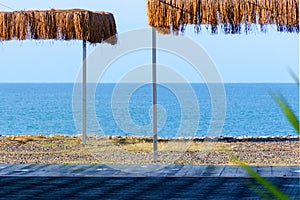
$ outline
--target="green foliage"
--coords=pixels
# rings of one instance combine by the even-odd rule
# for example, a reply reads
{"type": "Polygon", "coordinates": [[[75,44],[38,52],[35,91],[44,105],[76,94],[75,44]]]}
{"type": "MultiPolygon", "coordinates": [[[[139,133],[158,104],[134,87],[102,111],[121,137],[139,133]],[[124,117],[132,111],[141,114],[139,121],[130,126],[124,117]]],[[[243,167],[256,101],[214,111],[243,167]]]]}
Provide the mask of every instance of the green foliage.
{"type": "MultiPolygon", "coordinates": [[[[295,130],[297,133],[300,140],[300,132],[299,121],[289,105],[285,99],[282,94],[271,94],[271,95],[275,101],[279,106],[284,113],[287,118],[292,125],[295,130]]],[[[299,90],[300,86],[299,77],[290,69],[289,68],[289,72],[292,77],[297,85],[299,90]]]]}
{"type": "Polygon", "coordinates": [[[295,83],[297,83],[298,87],[300,86],[299,78],[297,76],[292,69],[289,68],[288,70],[292,78],[294,79],[295,83]]]}
{"type": "Polygon", "coordinates": [[[250,184],[250,188],[254,188],[252,189],[263,198],[268,199],[274,199],[274,198],[282,200],[289,200],[289,197],[287,196],[283,193],[275,186],[264,178],[258,173],[252,169],[252,168],[242,161],[241,161],[236,158],[235,157],[236,162],[250,175],[253,179],[267,190],[270,194],[265,193],[254,186],[250,184]]]}
{"type": "MultiPolygon", "coordinates": [[[[286,196],[286,195],[279,190],[279,189],[264,178],[258,173],[252,169],[252,168],[242,161],[241,161],[236,157],[234,157],[234,160],[252,177],[255,181],[266,189],[270,194],[266,193],[263,191],[259,189],[252,184],[250,183],[248,184],[251,189],[260,196],[265,199],[272,199],[277,198],[275,199],[286,200],[290,198],[286,196]]],[[[279,106],[293,127],[297,133],[300,141],[300,132],[299,121],[289,105],[285,99],[282,94],[271,94],[272,97],[279,106]]],[[[291,70],[290,73],[297,84],[299,89],[300,84],[299,79],[291,70]]]]}
{"type": "Polygon", "coordinates": [[[272,96],[276,103],[280,106],[281,110],[282,110],[289,121],[292,125],[293,127],[296,131],[298,135],[299,136],[300,136],[299,121],[296,116],[293,112],[291,108],[288,104],[284,97],[280,94],[277,95],[273,94],[272,95],[272,96]]]}

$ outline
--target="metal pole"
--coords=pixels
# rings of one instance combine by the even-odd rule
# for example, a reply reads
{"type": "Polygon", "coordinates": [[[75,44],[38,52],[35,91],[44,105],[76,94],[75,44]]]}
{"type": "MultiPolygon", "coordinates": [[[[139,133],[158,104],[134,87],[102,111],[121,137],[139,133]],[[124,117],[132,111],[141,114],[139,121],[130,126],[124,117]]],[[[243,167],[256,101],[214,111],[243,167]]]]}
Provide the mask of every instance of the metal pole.
{"type": "Polygon", "coordinates": [[[153,126],[153,152],[154,154],[153,161],[156,162],[158,161],[158,156],[157,149],[158,151],[157,138],[157,64],[156,66],[157,62],[156,37],[156,28],[152,28],[152,86],[153,96],[152,94],[153,99],[152,103],[153,103],[153,126]]]}
{"type": "Polygon", "coordinates": [[[82,106],[82,144],[85,145],[86,145],[86,118],[87,110],[86,95],[86,91],[87,79],[86,75],[87,75],[86,71],[87,67],[86,56],[86,42],[87,41],[83,40],[83,75],[82,79],[83,89],[82,93],[83,97],[82,106]]]}

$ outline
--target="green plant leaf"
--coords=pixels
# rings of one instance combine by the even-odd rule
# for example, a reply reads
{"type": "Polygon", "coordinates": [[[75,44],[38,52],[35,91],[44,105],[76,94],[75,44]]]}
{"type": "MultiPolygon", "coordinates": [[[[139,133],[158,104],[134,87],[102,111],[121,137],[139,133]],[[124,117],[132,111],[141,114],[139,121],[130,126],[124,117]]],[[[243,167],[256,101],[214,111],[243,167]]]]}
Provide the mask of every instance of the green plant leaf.
{"type": "Polygon", "coordinates": [[[292,125],[296,131],[298,135],[299,137],[300,135],[299,121],[296,116],[297,115],[295,115],[285,99],[281,94],[275,95],[276,94],[271,94],[271,95],[275,101],[280,107],[292,125]]]}
{"type": "MultiPolygon", "coordinates": [[[[235,162],[239,164],[250,176],[266,189],[275,197],[278,199],[283,200],[289,200],[289,197],[287,196],[283,193],[275,186],[268,181],[255,171],[249,166],[247,164],[240,160],[236,157],[234,157],[235,162]]],[[[257,193],[261,196],[261,192],[257,193]]]]}
{"type": "Polygon", "coordinates": [[[297,84],[298,86],[299,88],[300,86],[299,78],[294,71],[290,68],[288,70],[291,76],[297,84]]]}
{"type": "Polygon", "coordinates": [[[252,183],[249,181],[246,182],[246,183],[249,188],[254,192],[259,195],[262,199],[271,200],[273,200],[272,196],[267,193],[266,193],[260,189],[252,183]]]}

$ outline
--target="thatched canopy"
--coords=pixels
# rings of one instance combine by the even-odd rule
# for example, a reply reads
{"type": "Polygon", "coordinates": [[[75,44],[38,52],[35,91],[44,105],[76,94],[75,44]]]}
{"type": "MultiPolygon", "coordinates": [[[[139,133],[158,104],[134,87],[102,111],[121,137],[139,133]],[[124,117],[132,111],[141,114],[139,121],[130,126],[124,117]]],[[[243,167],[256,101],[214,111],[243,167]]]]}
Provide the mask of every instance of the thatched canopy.
{"type": "Polygon", "coordinates": [[[299,0],[148,0],[147,4],[148,20],[149,25],[156,28],[161,32],[166,33],[183,31],[186,24],[196,24],[196,30],[199,30],[201,24],[210,25],[212,33],[216,33],[219,27],[224,30],[225,33],[240,33],[243,28],[247,31],[251,30],[254,24],[260,24],[261,31],[265,32],[268,24],[276,25],[278,31],[293,32],[299,32],[299,0]]]}
{"type": "Polygon", "coordinates": [[[64,10],[58,10],[50,9],[52,10],[33,11],[0,12],[0,40],[10,40],[15,39],[19,40],[32,39],[45,39],[68,40],[85,40],[91,43],[100,43],[112,37],[108,42],[113,44],[116,43],[116,26],[113,14],[105,12],[94,12],[80,9],[64,10]]]}

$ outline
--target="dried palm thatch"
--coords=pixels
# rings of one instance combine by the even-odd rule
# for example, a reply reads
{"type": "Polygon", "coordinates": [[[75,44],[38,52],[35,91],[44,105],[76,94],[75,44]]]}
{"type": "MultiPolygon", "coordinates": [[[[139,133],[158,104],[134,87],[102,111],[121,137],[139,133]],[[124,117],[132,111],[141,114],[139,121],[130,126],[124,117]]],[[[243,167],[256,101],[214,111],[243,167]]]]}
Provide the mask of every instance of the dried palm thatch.
{"type": "Polygon", "coordinates": [[[240,33],[242,28],[244,27],[245,31],[249,31],[256,24],[260,24],[261,31],[265,32],[268,24],[276,25],[279,32],[299,32],[299,0],[148,0],[147,4],[148,24],[153,27],[159,28],[159,32],[166,34],[173,32],[183,31],[186,24],[194,24],[196,29],[199,30],[201,24],[210,25],[212,33],[216,33],[218,28],[221,27],[225,33],[240,33]]]}
{"type": "Polygon", "coordinates": [[[69,40],[85,40],[91,43],[100,43],[109,39],[108,43],[116,44],[116,26],[114,17],[111,13],[103,12],[94,12],[80,9],[66,10],[58,10],[50,9],[52,10],[38,11],[26,11],[4,12],[0,12],[0,40],[9,40],[16,39],[20,40],[31,39],[46,39],[69,40]]]}

